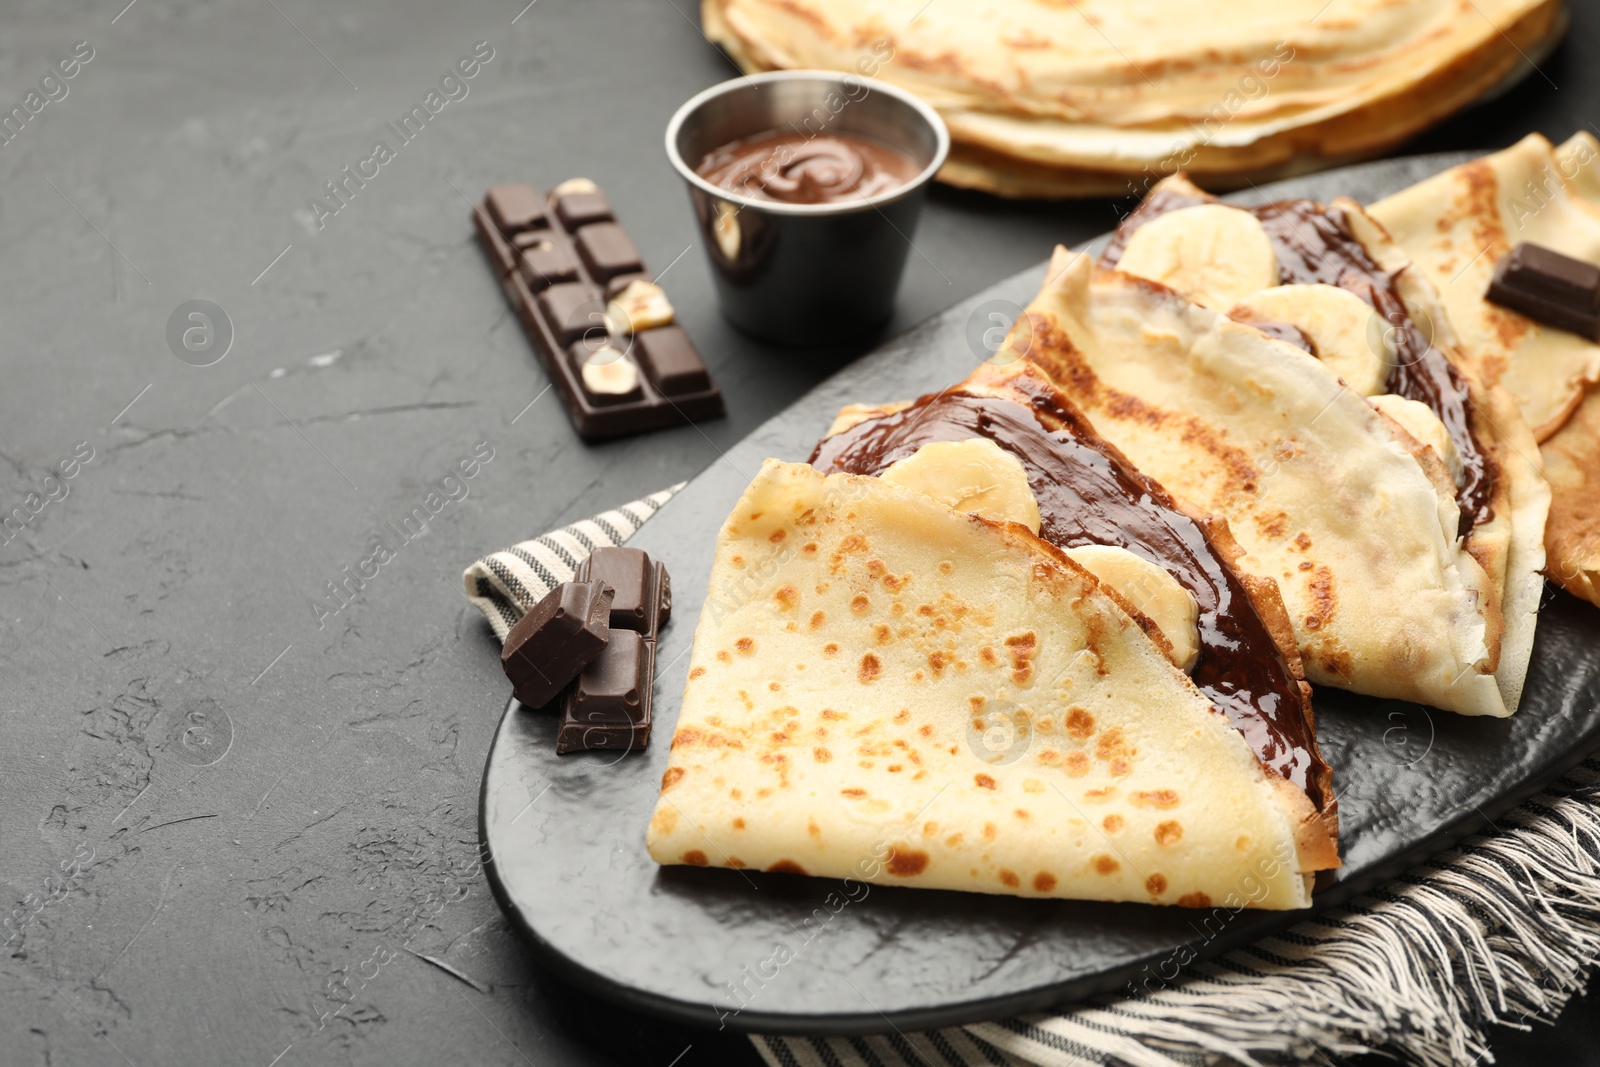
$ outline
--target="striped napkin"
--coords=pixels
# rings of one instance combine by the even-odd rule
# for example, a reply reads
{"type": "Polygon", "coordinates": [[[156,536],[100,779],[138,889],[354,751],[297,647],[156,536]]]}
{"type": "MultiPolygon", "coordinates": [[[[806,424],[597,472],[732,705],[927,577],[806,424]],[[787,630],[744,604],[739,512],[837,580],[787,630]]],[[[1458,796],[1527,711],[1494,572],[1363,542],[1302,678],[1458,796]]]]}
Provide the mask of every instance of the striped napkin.
{"type": "MultiPolygon", "coordinates": [[[[1124,994],[1102,996],[1055,1012],[940,1030],[851,1038],[751,1037],[756,1048],[771,1067],[1081,1067],[1101,1064],[1160,1067],[1297,1062],[1374,1051],[1427,1067],[1475,1063],[1487,1056],[1486,1027],[1553,1021],[1600,961],[1600,759],[1591,759],[1543,793],[1503,816],[1498,824],[1368,895],[1243,949],[1164,973],[1124,994]]],[[[464,591],[501,640],[522,614],[575,570],[593,548],[624,543],[684,485],[678,485],[481,558],[464,571],[464,591]]]]}

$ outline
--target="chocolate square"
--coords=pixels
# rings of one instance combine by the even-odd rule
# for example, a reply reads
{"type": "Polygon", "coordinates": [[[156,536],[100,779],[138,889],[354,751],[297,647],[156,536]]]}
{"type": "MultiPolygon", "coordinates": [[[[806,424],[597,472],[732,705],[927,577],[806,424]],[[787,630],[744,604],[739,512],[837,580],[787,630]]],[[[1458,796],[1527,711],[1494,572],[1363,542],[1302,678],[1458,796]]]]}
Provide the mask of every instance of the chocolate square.
{"type": "Polygon", "coordinates": [[[558,755],[581,750],[643,748],[647,744],[652,721],[653,643],[631,630],[614,631],[605,649],[565,692],[556,747],[558,755]]]}
{"type": "Polygon", "coordinates": [[[1489,301],[1519,312],[1537,321],[1582,335],[1592,340],[1600,339],[1600,266],[1570,257],[1545,247],[1529,243],[1520,243],[1497,263],[1486,297],[1489,301]]]}
{"type": "Polygon", "coordinates": [[[642,271],[640,254],[630,238],[620,225],[613,222],[604,222],[586,226],[576,232],[575,243],[578,253],[596,280],[602,282],[621,274],[642,271]]]}
{"type": "Polygon", "coordinates": [[[652,384],[664,395],[671,396],[700,392],[710,388],[711,382],[708,370],[681,327],[669,325],[644,331],[635,336],[634,353],[652,384]]]}
{"type": "Polygon", "coordinates": [[[508,238],[523,231],[548,226],[544,203],[537,190],[531,185],[520,183],[512,183],[492,187],[486,195],[485,203],[490,216],[496,227],[508,238]]]}
{"type": "Polygon", "coordinates": [[[547,704],[606,648],[610,634],[609,619],[613,593],[602,581],[561,583],[525,614],[509,632],[502,650],[502,667],[513,685],[516,698],[527,707],[538,708],[547,704]]]}
{"type": "Polygon", "coordinates": [[[614,594],[609,622],[613,630],[632,630],[653,639],[663,619],[660,610],[660,592],[656,578],[658,569],[644,550],[615,546],[595,548],[579,569],[579,577],[585,580],[604,582],[613,588],[614,594]]]}
{"type": "Polygon", "coordinates": [[[589,289],[579,282],[553,284],[539,294],[538,301],[547,322],[561,344],[570,346],[592,328],[604,333],[603,309],[593,297],[589,289]]]}
{"type": "MultiPolygon", "coordinates": [[[[538,292],[552,284],[575,281],[577,274],[577,263],[565,249],[548,241],[536,239],[521,247],[520,270],[532,290],[538,292]]],[[[526,238],[538,238],[536,233],[521,235],[515,240],[520,243],[526,238]]]]}
{"type": "Polygon", "coordinates": [[[609,202],[602,192],[597,191],[590,193],[570,193],[557,199],[554,204],[556,214],[566,228],[570,231],[590,223],[612,220],[614,216],[609,202]]]}

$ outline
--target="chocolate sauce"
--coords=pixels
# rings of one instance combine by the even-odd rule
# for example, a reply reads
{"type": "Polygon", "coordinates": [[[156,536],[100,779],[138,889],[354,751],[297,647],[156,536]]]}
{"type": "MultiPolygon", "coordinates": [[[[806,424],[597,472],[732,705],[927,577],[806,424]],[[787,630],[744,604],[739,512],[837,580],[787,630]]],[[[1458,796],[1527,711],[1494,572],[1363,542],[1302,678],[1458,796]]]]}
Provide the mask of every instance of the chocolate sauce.
{"type": "Polygon", "coordinates": [[[809,462],[821,471],[876,475],[929,442],[987,438],[1021,461],[1040,509],[1042,538],[1063,549],[1094,543],[1123,547],[1165,568],[1198,601],[1200,654],[1191,678],[1228,718],[1262,762],[1304,790],[1321,811],[1331,804],[1330,770],[1320,756],[1295,677],[1237,575],[1223,564],[1202,526],[1181,512],[1163,488],[1137,471],[1114,447],[1098,436],[1085,416],[1052,388],[1020,378],[1013,383],[1027,392],[1029,403],[971,394],[958,389],[922,398],[902,411],[870,419],[819,443],[809,462]]]}
{"type": "Polygon", "coordinates": [[[732,142],[708,153],[696,166],[696,173],[721,188],[752,199],[798,204],[822,204],[869,198],[899,188],[914,178],[920,169],[908,154],[867,137],[844,134],[809,134],[776,129],[732,142]]]}
{"type": "MultiPolygon", "coordinates": [[[[1456,368],[1418,329],[1396,287],[1397,272],[1382,270],[1356,238],[1343,211],[1300,198],[1243,208],[1260,220],[1277,254],[1281,284],[1326,284],[1341,287],[1364,299],[1390,326],[1397,358],[1387,383],[1387,391],[1425,404],[1443,422],[1461,461],[1462,479],[1455,495],[1460,508],[1459,535],[1465,537],[1475,525],[1493,518],[1492,499],[1498,467],[1473,435],[1471,403],[1467,385],[1456,368]]],[[[1101,258],[1102,265],[1115,267],[1133,231],[1161,214],[1204,203],[1216,202],[1214,197],[1157,189],[1119,225],[1101,258]]],[[[1244,320],[1281,338],[1282,333],[1253,320],[1244,320]]]]}

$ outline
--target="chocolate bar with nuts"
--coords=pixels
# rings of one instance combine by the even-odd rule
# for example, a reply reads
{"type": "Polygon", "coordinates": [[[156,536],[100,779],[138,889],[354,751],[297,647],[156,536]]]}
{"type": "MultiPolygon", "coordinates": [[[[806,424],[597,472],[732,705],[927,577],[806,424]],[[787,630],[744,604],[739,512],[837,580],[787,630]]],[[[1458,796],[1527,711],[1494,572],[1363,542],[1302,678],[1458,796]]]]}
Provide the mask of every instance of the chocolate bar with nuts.
{"type": "Polygon", "coordinates": [[[615,437],[723,415],[724,402],[704,363],[679,324],[663,290],[651,279],[630,237],[616,221],[606,196],[592,181],[578,177],[557,185],[547,198],[527,183],[491,187],[473,217],[482,245],[579,434],[589,438],[615,437]]]}

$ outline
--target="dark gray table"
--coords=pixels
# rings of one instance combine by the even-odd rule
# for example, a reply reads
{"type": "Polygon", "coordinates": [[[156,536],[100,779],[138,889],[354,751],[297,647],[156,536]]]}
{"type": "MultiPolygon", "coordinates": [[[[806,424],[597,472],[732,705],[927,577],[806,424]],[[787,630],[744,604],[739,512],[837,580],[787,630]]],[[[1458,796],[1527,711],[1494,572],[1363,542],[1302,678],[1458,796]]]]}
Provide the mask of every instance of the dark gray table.
{"type": "MultiPolygon", "coordinates": [[[[23,106],[54,63],[86,40],[94,52],[0,148],[0,513],[21,507],[30,520],[0,547],[0,879],[11,939],[0,959],[0,1063],[293,1065],[315,1063],[695,1064],[757,1062],[742,1038],[681,1030],[618,1012],[565,989],[526,963],[474,867],[478,776],[506,687],[485,627],[460,597],[458,572],[474,555],[691,475],[856,352],[777,353],[739,336],[718,319],[685,199],[660,150],[660,130],[678,102],[733,70],[699,35],[690,2],[315,3],[305,1],[38,3],[8,4],[0,34],[0,112],[23,106]],[[697,338],[729,401],[728,419],[596,447],[575,438],[471,240],[467,199],[497,180],[549,183],[576,174],[601,181],[697,338]],[[494,54],[404,146],[388,131],[482,40],[494,54]],[[334,214],[308,206],[382,138],[396,151],[334,214]],[[186,363],[168,347],[169,321],[192,299],[220,306],[209,343],[201,322],[186,363]],[[387,543],[375,576],[338,599],[329,591],[372,558],[375,534],[387,543]],[[437,487],[482,441],[494,452],[472,479],[437,487]],[[92,447],[69,480],[46,477],[92,447]]],[[[1114,204],[1011,204],[940,190],[919,230],[894,330],[1113,224],[1114,204]]],[[[1513,93],[1430,134],[1413,149],[1494,148],[1534,129],[1561,138],[1600,115],[1600,67],[1600,12],[1580,6],[1567,44],[1513,93]]],[[[1501,1062],[1600,1063],[1593,1003],[1578,1003],[1555,1030],[1500,1040],[1501,1062]]]]}

